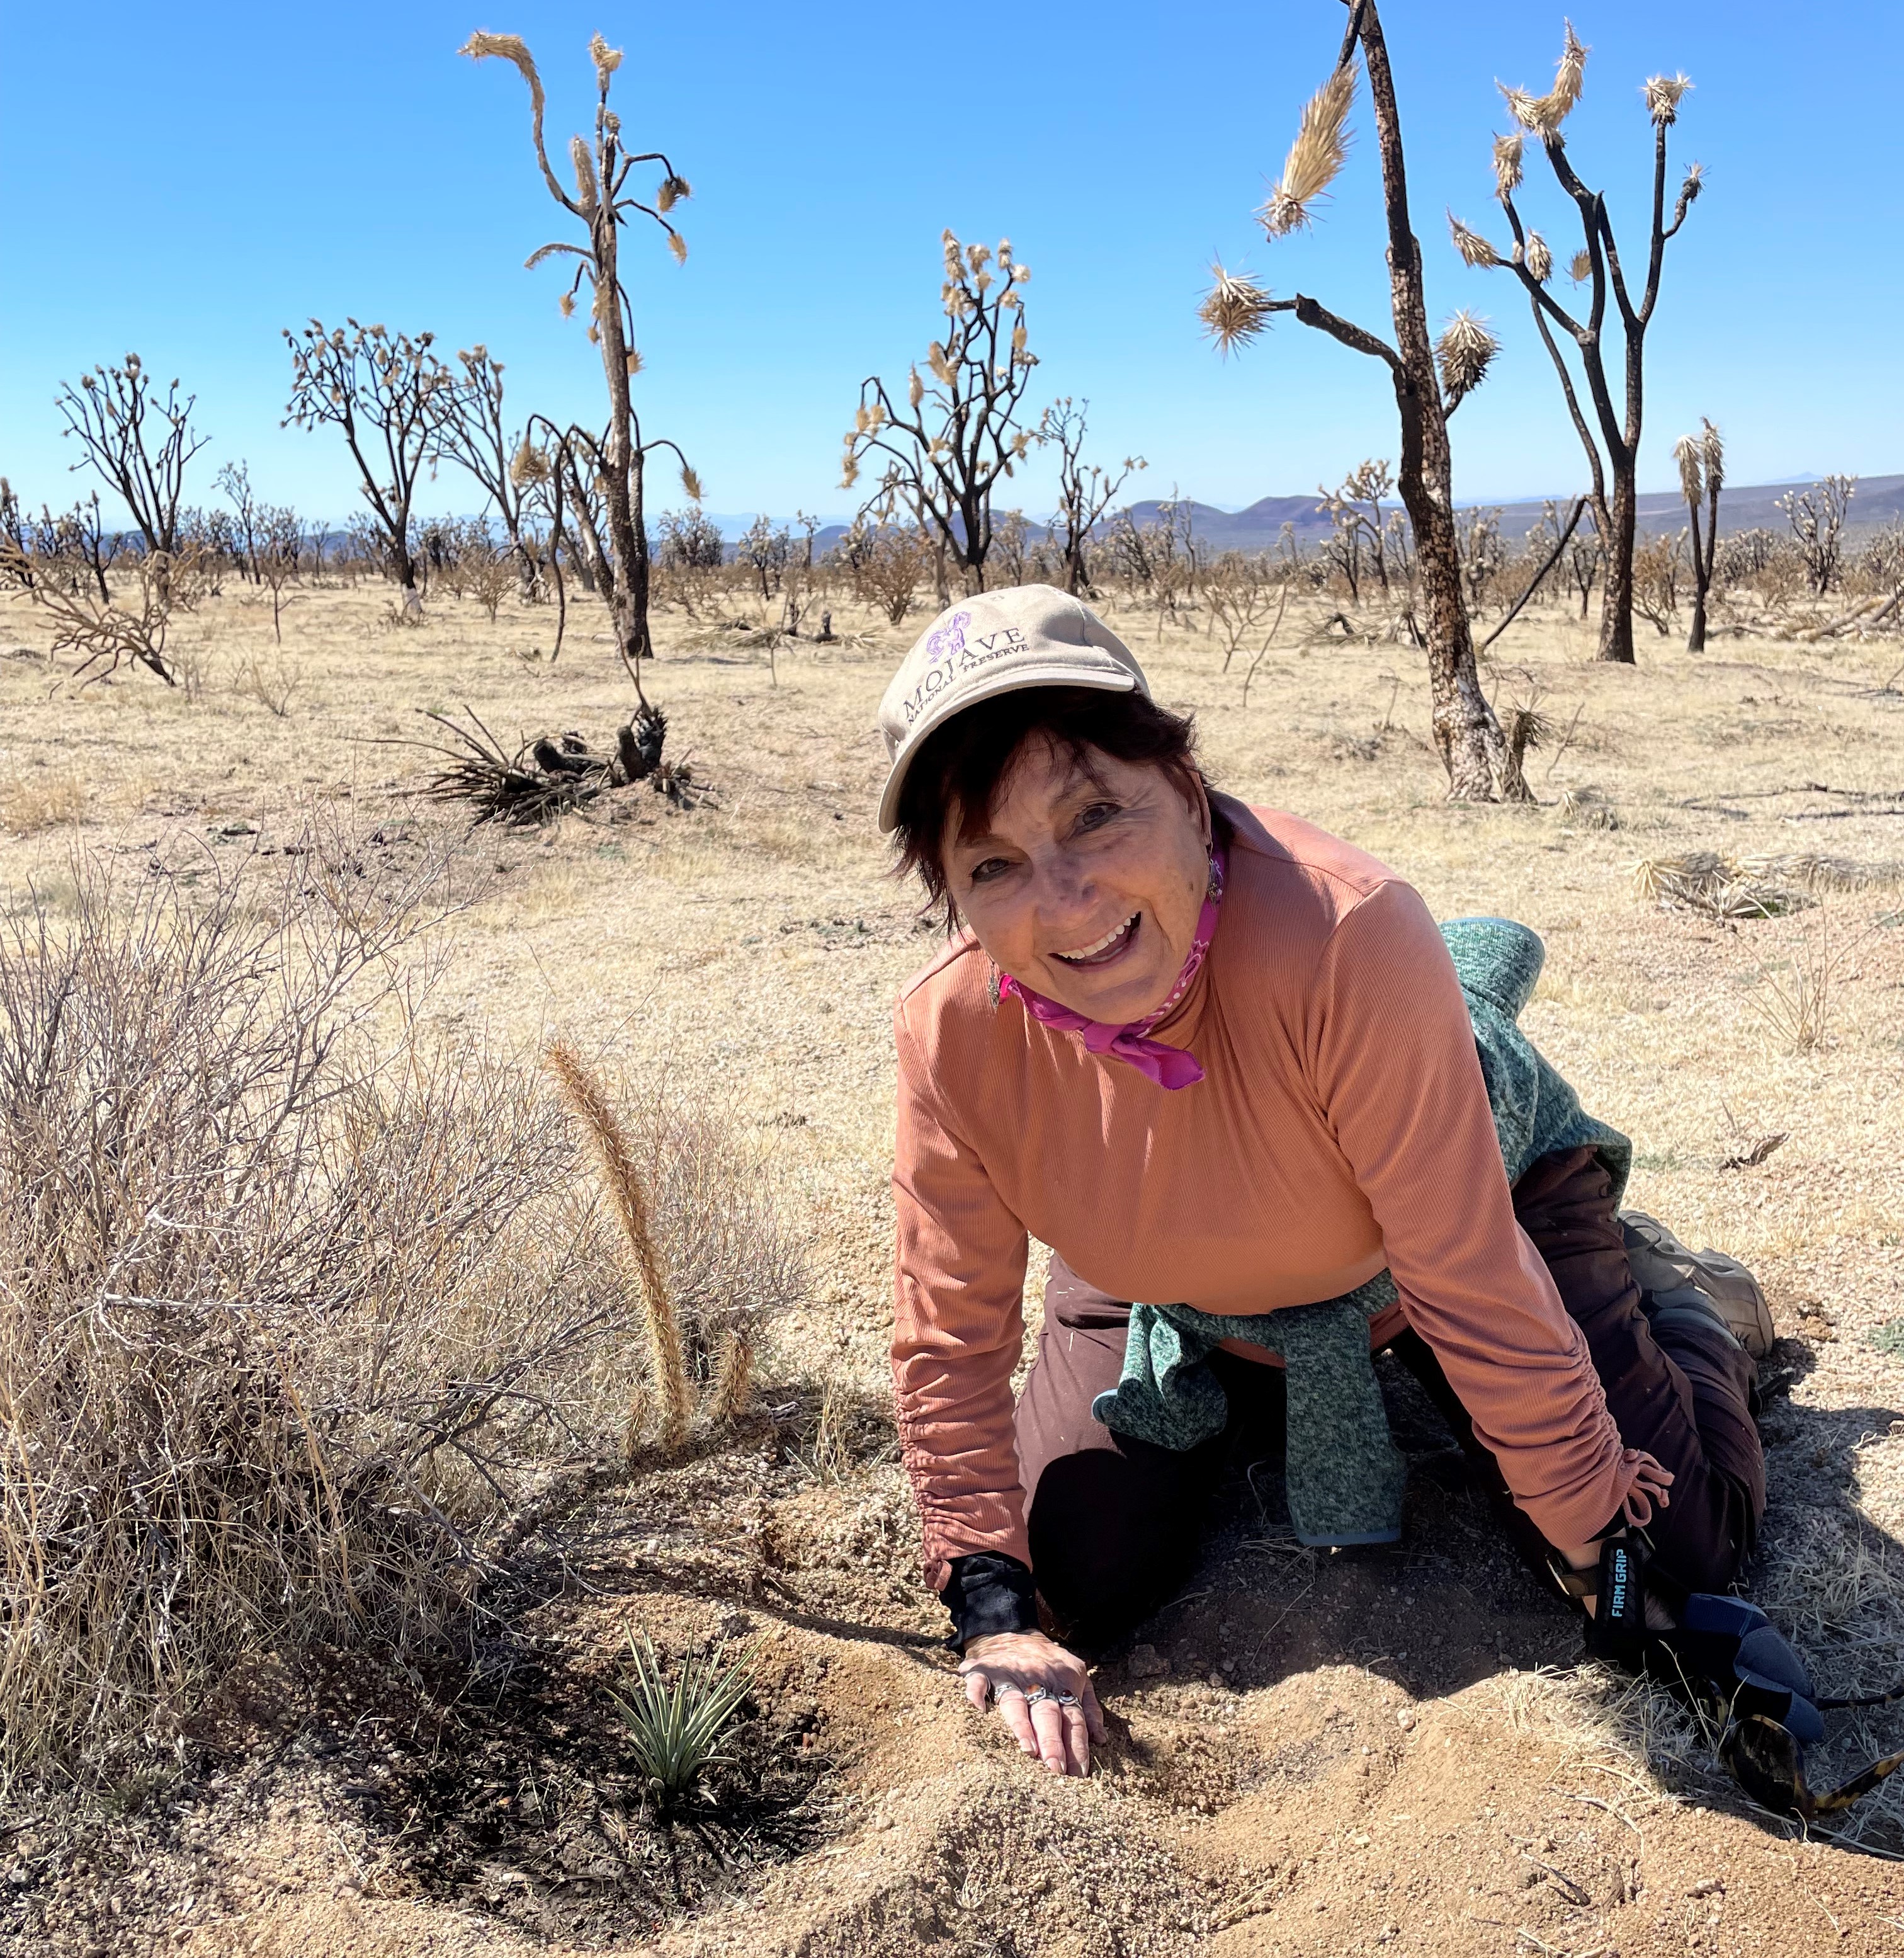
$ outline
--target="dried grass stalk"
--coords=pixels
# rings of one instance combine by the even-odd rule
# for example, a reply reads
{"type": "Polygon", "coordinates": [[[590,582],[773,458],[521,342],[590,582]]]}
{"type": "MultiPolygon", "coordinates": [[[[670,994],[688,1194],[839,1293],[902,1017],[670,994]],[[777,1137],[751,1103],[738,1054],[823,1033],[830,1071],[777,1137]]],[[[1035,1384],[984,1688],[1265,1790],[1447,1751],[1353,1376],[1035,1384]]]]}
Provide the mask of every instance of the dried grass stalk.
{"type": "MultiPolygon", "coordinates": [[[[649,1344],[661,1405],[660,1436],[664,1446],[675,1448],[685,1437],[694,1404],[685,1367],[680,1328],[668,1278],[650,1225],[648,1200],[631,1143],[601,1083],[568,1044],[558,1041],[549,1049],[546,1060],[565,1101],[580,1122],[640,1275],[649,1344]]],[[[640,1437],[631,1419],[624,1446],[632,1457],[640,1437]]]]}

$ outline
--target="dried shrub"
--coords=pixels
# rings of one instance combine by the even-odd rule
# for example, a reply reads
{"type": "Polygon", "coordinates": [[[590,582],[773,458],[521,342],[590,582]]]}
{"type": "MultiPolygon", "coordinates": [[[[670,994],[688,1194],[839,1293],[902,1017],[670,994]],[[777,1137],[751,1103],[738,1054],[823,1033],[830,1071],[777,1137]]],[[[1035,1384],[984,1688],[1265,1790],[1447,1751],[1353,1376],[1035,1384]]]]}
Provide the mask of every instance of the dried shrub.
{"type": "Polygon", "coordinates": [[[1782,1047],[1795,1053],[1809,1053],[1830,1044],[1839,974],[1852,954],[1861,946],[1874,926],[1834,947],[1830,909],[1820,908],[1814,930],[1806,930],[1784,969],[1769,968],[1761,974],[1761,987],[1749,996],[1751,1006],[1782,1047]]]}
{"type": "Polygon", "coordinates": [[[1617,830],[1621,825],[1617,806],[1601,791],[1588,785],[1565,789],[1560,797],[1558,807],[1562,820],[1582,829],[1608,831],[1617,830]]]}
{"type": "Polygon", "coordinates": [[[94,585],[59,576],[60,560],[44,558],[0,537],[0,575],[20,585],[48,615],[53,629],[51,652],[76,654],[75,676],[106,679],[126,666],[143,666],[169,685],[176,685],[176,657],[167,654],[167,638],[177,616],[194,611],[213,591],[216,567],[197,544],[187,543],[172,553],[147,551],[134,555],[130,575],[122,578],[118,597],[112,596],[103,572],[94,585]]]}
{"type": "MultiPolygon", "coordinates": [[[[180,1752],[222,1681],[268,1652],[292,1664],[315,1644],[357,1643],[403,1656],[453,1632],[504,1535],[552,1475],[613,1446],[630,1397],[635,1321],[607,1220],[580,1173],[570,1128],[536,1072],[430,1042],[415,1015],[418,955],[437,907],[435,874],[367,878],[346,837],[306,835],[274,882],[255,867],[189,897],[181,881],[147,876],[124,890],[84,863],[65,922],[41,912],[14,921],[0,949],[0,1773],[105,1781],[180,1752]]],[[[674,1261],[691,1366],[702,1367],[703,1332],[745,1322],[799,1285],[799,1268],[759,1176],[722,1180],[735,1155],[711,1117],[679,1136],[644,1127],[665,1253],[674,1261]],[[688,1192],[712,1215],[672,1218],[688,1192]]]]}

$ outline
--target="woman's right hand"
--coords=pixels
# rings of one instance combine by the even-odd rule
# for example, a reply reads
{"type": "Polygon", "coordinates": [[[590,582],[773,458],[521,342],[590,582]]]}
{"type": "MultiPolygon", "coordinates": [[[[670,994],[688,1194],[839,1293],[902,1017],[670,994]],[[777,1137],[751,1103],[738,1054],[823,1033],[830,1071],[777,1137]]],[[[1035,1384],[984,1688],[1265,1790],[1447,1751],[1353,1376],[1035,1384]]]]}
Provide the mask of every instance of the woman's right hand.
{"type": "Polygon", "coordinates": [[[1080,1659],[1039,1632],[991,1634],[971,1641],[960,1668],[970,1704],[981,1711],[992,1703],[1024,1753],[1036,1758],[1049,1773],[1083,1776],[1089,1773],[1090,1742],[1104,1738],[1103,1720],[1087,1671],[1080,1659]]]}

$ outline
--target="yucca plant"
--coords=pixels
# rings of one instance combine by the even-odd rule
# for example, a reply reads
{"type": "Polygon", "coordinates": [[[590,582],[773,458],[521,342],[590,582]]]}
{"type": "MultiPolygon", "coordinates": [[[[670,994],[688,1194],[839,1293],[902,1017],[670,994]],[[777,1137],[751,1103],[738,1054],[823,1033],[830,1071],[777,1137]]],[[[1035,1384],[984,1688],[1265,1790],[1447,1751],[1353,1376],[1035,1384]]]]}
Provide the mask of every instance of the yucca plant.
{"type": "Polygon", "coordinates": [[[756,1680],[759,1648],[752,1645],[730,1662],[715,1652],[682,1662],[670,1686],[652,1642],[645,1633],[628,1639],[633,1674],[622,1681],[622,1691],[609,1689],[609,1696],[628,1728],[641,1775],[657,1805],[666,1808],[691,1794],[710,1767],[732,1761],[722,1746],[756,1680]]]}

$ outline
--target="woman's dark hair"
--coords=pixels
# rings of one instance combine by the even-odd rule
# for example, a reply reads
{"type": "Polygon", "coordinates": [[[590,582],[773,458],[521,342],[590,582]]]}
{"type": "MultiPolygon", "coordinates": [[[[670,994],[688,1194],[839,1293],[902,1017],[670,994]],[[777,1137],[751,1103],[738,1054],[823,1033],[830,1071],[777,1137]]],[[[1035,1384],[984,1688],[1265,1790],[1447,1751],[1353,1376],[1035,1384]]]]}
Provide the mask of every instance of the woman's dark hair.
{"type": "MultiPolygon", "coordinates": [[[[957,808],[961,836],[981,833],[990,819],[1005,778],[1027,741],[1040,738],[1058,755],[1094,778],[1093,752],[1161,771],[1190,800],[1210,787],[1196,761],[1194,721],[1170,712],[1140,692],[1070,686],[1020,689],[974,705],[955,715],[925,739],[900,788],[895,827],[896,876],[916,873],[927,894],[926,912],[940,907],[948,931],[959,922],[957,906],[947,888],[942,856],[948,819],[957,808]]],[[[1220,836],[1229,825],[1213,811],[1220,836]]]]}

